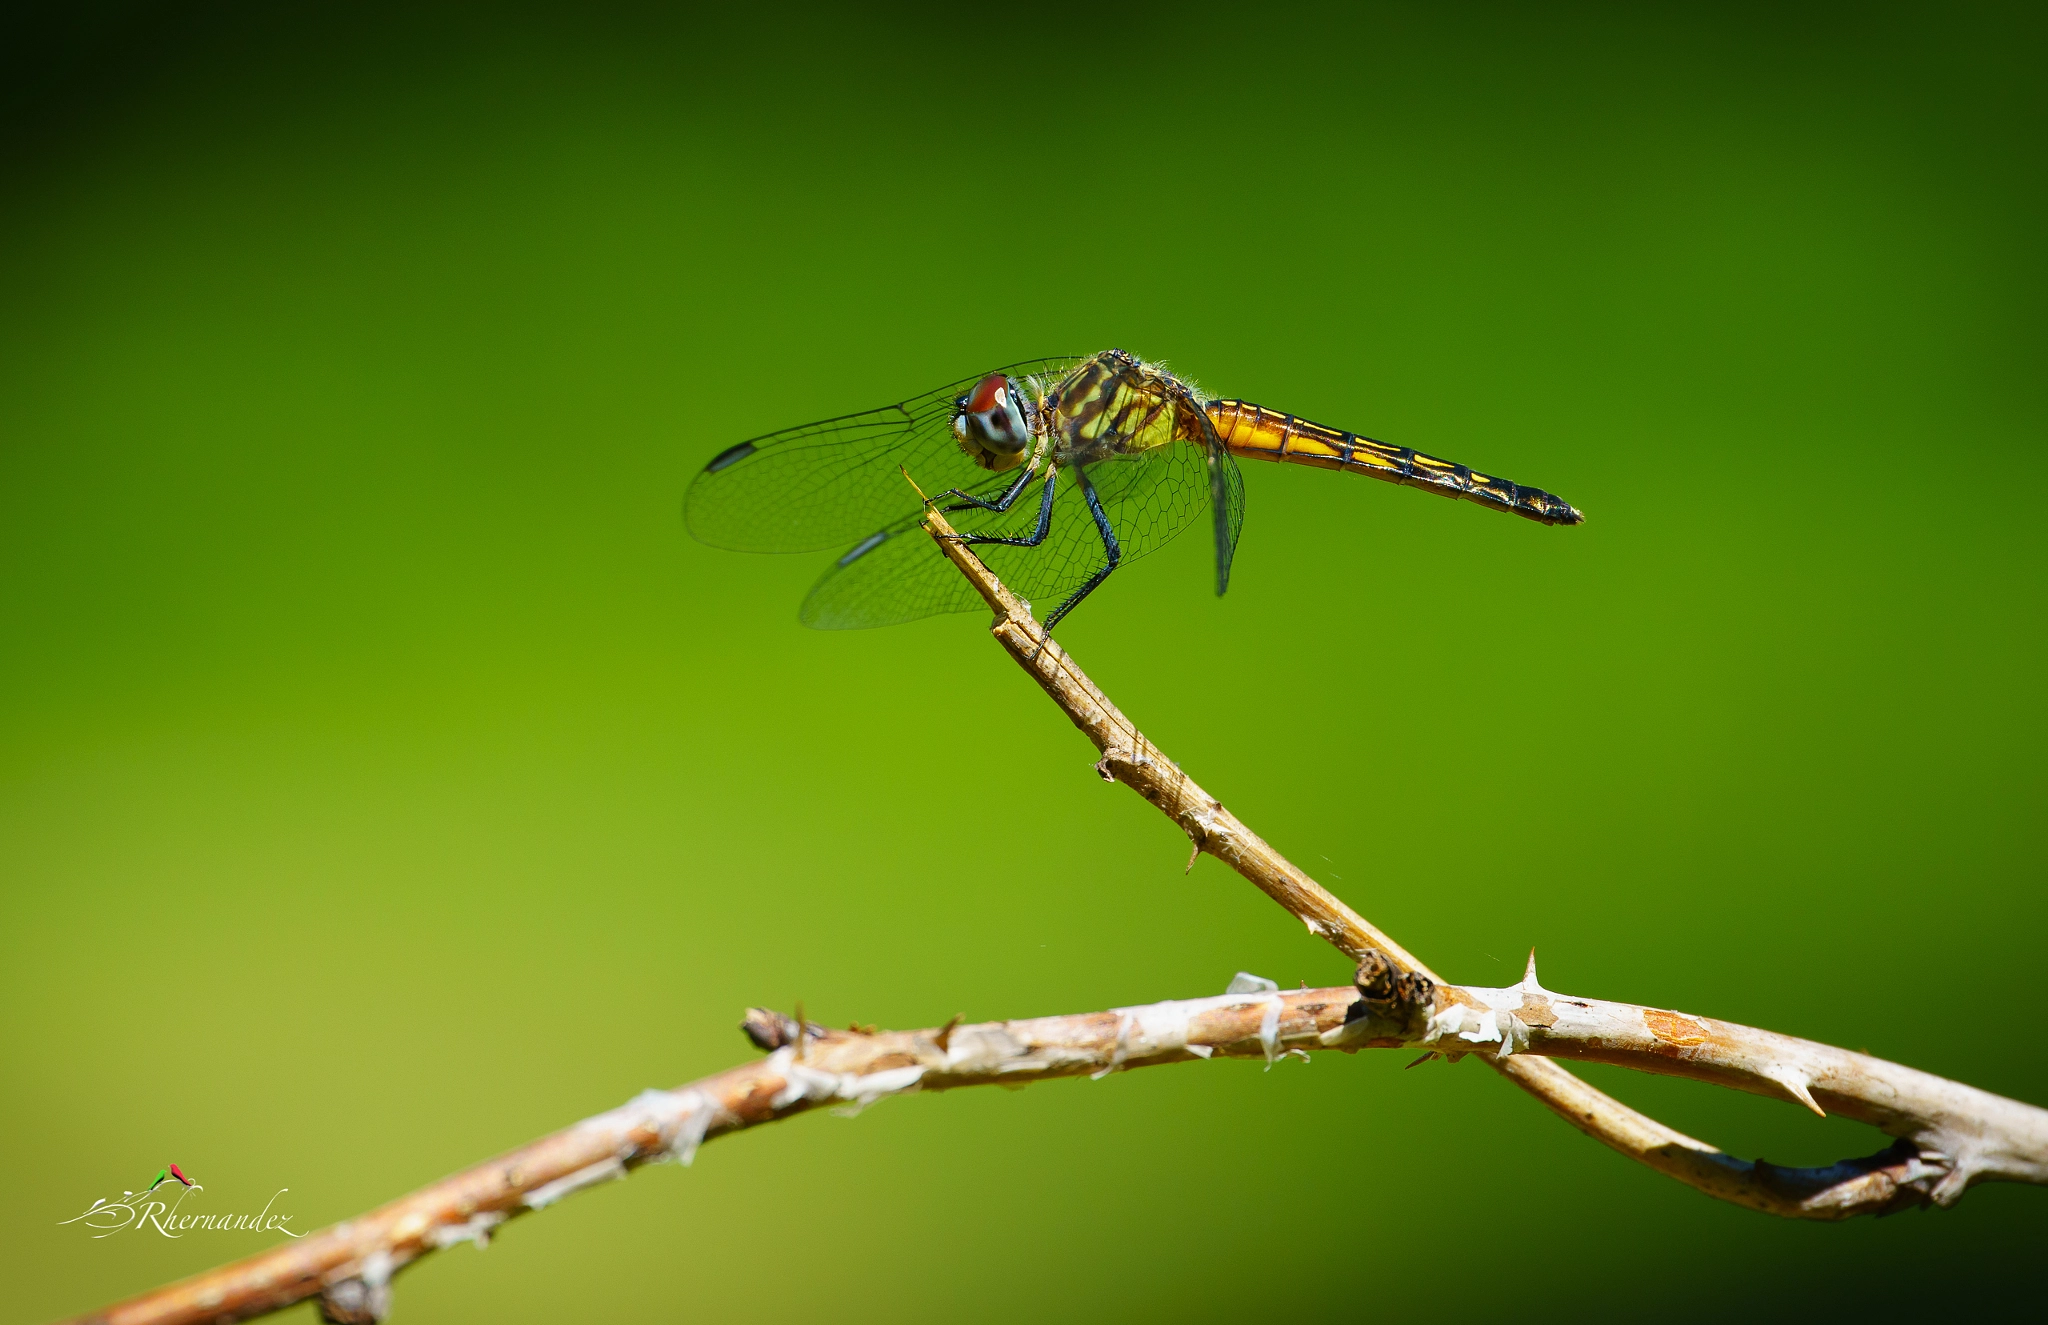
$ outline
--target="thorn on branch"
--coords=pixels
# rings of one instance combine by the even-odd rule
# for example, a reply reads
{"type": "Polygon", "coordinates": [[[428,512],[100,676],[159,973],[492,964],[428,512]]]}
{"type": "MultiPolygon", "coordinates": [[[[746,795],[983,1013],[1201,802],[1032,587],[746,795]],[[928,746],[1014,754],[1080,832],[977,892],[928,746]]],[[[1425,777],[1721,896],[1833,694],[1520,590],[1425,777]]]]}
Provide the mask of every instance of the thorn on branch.
{"type": "Polygon", "coordinates": [[[934,1043],[941,1053],[948,1052],[951,1033],[964,1021],[964,1013],[955,1013],[934,1036],[934,1043]]]}

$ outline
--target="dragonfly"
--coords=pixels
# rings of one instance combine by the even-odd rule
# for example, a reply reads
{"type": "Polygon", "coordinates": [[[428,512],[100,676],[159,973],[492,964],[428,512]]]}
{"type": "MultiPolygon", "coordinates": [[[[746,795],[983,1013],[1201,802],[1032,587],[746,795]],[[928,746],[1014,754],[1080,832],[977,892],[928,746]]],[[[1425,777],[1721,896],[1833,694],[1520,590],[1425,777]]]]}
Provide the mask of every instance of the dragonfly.
{"type": "Polygon", "coordinates": [[[1023,600],[1054,605],[1043,623],[1048,633],[1119,568],[1156,550],[1190,527],[1206,522],[1214,542],[1216,594],[1226,592],[1245,509],[1239,458],[1347,471],[1478,503],[1549,525],[1580,525],[1582,512],[1548,492],[1246,401],[1211,397],[1159,365],[1114,348],[1096,355],[1033,360],[988,371],[891,405],[757,436],[717,453],[691,483],[684,504],[687,527],[700,541],[731,550],[783,553],[841,550],[801,604],[800,620],[821,630],[875,627],[982,607],[982,600],[920,528],[928,502],[945,512],[959,539],[1023,600]]]}

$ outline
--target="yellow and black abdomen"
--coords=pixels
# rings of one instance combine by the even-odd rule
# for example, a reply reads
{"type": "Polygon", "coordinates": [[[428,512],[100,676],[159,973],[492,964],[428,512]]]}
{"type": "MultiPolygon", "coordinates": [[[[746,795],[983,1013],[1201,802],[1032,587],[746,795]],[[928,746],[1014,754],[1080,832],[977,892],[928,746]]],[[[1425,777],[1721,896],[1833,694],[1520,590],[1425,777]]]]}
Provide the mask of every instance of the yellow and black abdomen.
{"type": "Polygon", "coordinates": [[[1582,513],[1551,493],[1473,471],[1466,466],[1330,428],[1243,401],[1225,400],[1210,402],[1205,408],[1225,448],[1240,458],[1291,463],[1363,473],[1390,482],[1419,487],[1515,513],[1546,524],[1575,525],[1584,522],[1582,513]]]}

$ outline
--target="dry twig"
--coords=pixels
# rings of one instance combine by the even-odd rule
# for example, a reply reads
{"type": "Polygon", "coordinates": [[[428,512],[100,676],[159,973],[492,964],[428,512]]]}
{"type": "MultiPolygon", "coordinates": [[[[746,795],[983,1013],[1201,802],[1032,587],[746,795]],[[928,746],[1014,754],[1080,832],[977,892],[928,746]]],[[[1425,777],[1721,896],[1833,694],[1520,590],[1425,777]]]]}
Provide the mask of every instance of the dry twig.
{"type": "Polygon", "coordinates": [[[140,1325],[247,1319],[318,1295],[329,1320],[376,1321],[389,1309],[391,1276],[427,1253],[467,1241],[481,1248],[504,1221],[661,1159],[689,1163],[703,1141],[832,1103],[859,1109],[891,1094],[1078,1075],[1221,1056],[1277,1058],[1286,1053],[1418,1046],[1454,1059],[1477,1054],[1590,1137],[1710,1195],[1773,1214],[1825,1220],[1954,1201],[1974,1182],[1997,1179],[2048,1183],[2048,1111],[1858,1053],[1688,1014],[1560,995],[1538,985],[1533,952],[1524,981],[1503,989],[1451,986],[1266,844],[1145,739],[932,511],[926,527],[998,615],[991,631],[1100,750],[1099,774],[1134,789],[1187,832],[1195,848],[1228,864],[1359,964],[1356,986],[1283,992],[1241,978],[1226,995],[1067,1016],[895,1032],[839,1031],[758,1008],[742,1027],[768,1057],[670,1091],[655,1091],[345,1223],[78,1319],[140,1325]],[[1742,1160],[1668,1128],[1587,1085],[1550,1058],[1605,1062],[1767,1094],[1865,1121],[1900,1139],[1885,1152],[1801,1170],[1742,1160]]]}

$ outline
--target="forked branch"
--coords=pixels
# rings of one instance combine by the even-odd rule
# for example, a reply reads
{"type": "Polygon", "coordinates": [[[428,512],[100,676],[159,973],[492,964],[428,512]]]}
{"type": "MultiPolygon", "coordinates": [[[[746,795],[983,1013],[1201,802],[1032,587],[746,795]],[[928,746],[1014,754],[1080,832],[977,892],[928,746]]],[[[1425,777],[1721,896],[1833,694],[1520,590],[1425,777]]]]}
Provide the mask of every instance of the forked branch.
{"type": "Polygon", "coordinates": [[[2048,1111],[1867,1056],[1701,1017],[1550,995],[1535,987],[1534,960],[1525,983],[1505,990],[1463,991],[1444,986],[1421,962],[1265,843],[1146,739],[962,541],[938,510],[930,509],[925,528],[997,615],[991,632],[1100,751],[1099,775],[1130,787],[1179,825],[1194,847],[1231,867],[1353,960],[1384,960],[1397,972],[1426,976],[1439,986],[1431,1044],[1453,1054],[1475,1052],[1578,1129],[1620,1152],[1719,1199],[1787,1217],[1837,1219],[1928,1202],[1947,1206],[1974,1182],[1995,1179],[2048,1183],[2048,1111]],[[1746,1161],[1676,1131],[1620,1103],[1541,1055],[1608,1062],[1653,1073],[1685,1076],[1790,1099],[1820,1112],[1823,1103],[1900,1139],[1879,1157],[1797,1172],[1761,1161],[1746,1161]]]}
{"type": "Polygon", "coordinates": [[[830,1104],[858,1110],[893,1094],[1041,1080],[1216,1058],[1280,1059],[1320,1051],[1402,1047],[1481,1056],[1508,1066],[1562,1070],[1529,1054],[1625,1061],[1628,1054],[1673,1054],[1688,1075],[1765,1093],[1788,1092],[1783,1066],[1798,1064],[1813,1094],[1871,1122],[1927,1115],[1948,1119],[1952,1159],[1930,1172],[1924,1143],[1909,1138],[1875,1155],[1813,1170],[1763,1166],[1760,1181],[1808,1217],[1833,1218],[1930,1200],[1929,1182],[1964,1174],[2044,1180],[2040,1159],[2048,1113],[1864,1056],[1723,1023],[1551,993],[1530,976],[1506,990],[1438,985],[1368,950],[1354,986],[1284,991],[1242,974],[1223,995],[1071,1015],[892,1032],[837,1031],[761,1009],[750,1011],[744,1028],[767,1057],[673,1090],[656,1090],[352,1220],[80,1319],[112,1325],[168,1325],[246,1319],[316,1296],[330,1321],[375,1322],[389,1310],[395,1273],[425,1256],[466,1241],[482,1249],[505,1222],[658,1161],[689,1163],[702,1143],[830,1104]],[[1889,1092],[1891,1113],[1867,1105],[1878,1092],[1889,1092]],[[1999,1152],[2016,1137],[2032,1148],[2025,1155],[1999,1152]]]}

